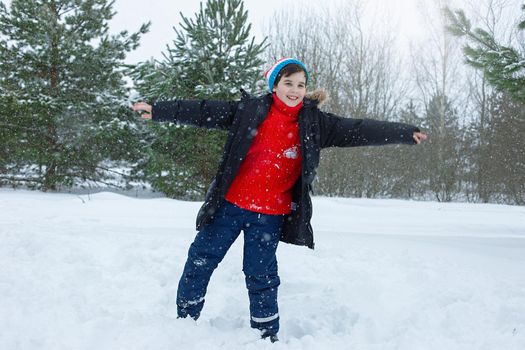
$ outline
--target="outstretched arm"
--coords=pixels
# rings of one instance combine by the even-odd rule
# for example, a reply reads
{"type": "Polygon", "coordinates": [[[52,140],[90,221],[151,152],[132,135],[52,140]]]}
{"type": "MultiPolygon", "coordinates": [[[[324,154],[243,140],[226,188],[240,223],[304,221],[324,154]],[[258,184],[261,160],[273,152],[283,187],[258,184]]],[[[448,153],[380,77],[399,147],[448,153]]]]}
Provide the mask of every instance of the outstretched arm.
{"type": "Polygon", "coordinates": [[[160,101],[150,105],[144,102],[135,103],[132,107],[133,110],[138,112],[143,111],[142,118],[147,119],[151,119],[154,121],[165,121],[192,125],[207,128],[226,129],[231,126],[238,105],[237,101],[199,100],[174,100],[172,101],[160,101]]]}
{"type": "Polygon", "coordinates": [[[322,113],[320,121],[321,135],[321,147],[344,147],[367,146],[377,146],[391,144],[419,144],[427,138],[426,134],[422,132],[415,126],[403,123],[381,121],[370,119],[362,119],[344,118],[328,113],[322,113]]]}
{"type": "Polygon", "coordinates": [[[418,145],[423,141],[427,139],[427,134],[422,132],[414,132],[413,137],[416,142],[418,145]]]}
{"type": "Polygon", "coordinates": [[[151,115],[152,110],[152,106],[149,104],[145,102],[137,102],[132,105],[131,109],[134,111],[139,113],[143,119],[147,119],[151,120],[152,118],[152,113],[151,115]]]}

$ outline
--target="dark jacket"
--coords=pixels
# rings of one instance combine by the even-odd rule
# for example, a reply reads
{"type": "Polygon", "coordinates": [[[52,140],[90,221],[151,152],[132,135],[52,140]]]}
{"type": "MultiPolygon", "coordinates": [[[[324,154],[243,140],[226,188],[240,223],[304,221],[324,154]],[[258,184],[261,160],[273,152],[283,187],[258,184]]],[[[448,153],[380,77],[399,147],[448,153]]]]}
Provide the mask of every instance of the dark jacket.
{"type": "MultiPolygon", "coordinates": [[[[302,162],[302,174],[293,187],[293,195],[292,212],[286,216],[285,224],[281,240],[288,243],[307,246],[314,249],[313,232],[310,221],[312,216],[311,185],[315,177],[320,158],[320,149],[328,147],[372,146],[398,143],[415,144],[413,133],[420,130],[416,127],[407,124],[366,119],[343,118],[319,110],[316,100],[306,98],[298,116],[302,162]]],[[[198,230],[212,221],[220,203],[224,197],[248,151],[259,124],[267,117],[272,101],[272,94],[257,97],[251,96],[243,91],[241,101],[191,100],[181,100],[157,102],[153,105],[152,115],[153,121],[167,121],[193,125],[206,128],[215,128],[228,130],[228,136],[221,159],[217,174],[206,195],[205,200],[198,214],[196,225],[198,230]]]]}

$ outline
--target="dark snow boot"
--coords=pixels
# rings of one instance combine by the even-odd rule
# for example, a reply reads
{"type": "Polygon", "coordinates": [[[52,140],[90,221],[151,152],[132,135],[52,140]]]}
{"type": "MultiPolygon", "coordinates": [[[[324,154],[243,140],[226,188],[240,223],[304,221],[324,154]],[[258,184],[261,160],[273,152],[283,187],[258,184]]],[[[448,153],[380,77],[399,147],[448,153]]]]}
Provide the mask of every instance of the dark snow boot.
{"type": "Polygon", "coordinates": [[[272,343],[278,342],[279,340],[277,335],[275,334],[273,334],[263,333],[261,336],[262,339],[269,339],[271,342],[272,343]]]}
{"type": "Polygon", "coordinates": [[[187,314],[185,315],[181,315],[183,316],[179,315],[178,314],[177,319],[186,318],[189,316],[191,318],[195,321],[197,321],[197,320],[200,316],[200,314],[199,314],[195,316],[192,316],[187,314]]]}

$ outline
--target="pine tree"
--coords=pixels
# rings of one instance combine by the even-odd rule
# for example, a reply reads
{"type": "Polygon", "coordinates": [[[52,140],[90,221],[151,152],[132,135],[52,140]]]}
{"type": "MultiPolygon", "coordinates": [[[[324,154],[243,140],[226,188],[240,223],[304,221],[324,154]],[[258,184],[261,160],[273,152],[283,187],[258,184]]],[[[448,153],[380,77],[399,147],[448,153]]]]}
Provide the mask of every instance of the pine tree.
{"type": "Polygon", "coordinates": [[[126,53],[138,47],[140,35],[148,31],[149,24],[142,25],[138,32],[130,35],[125,31],[113,36],[108,35],[108,22],[114,15],[112,8],[114,1],[102,0],[13,0],[9,10],[0,2],[0,100],[2,107],[0,114],[0,142],[2,151],[0,158],[1,182],[17,184],[23,181],[30,186],[47,190],[55,190],[63,186],[69,186],[89,180],[101,182],[107,178],[108,171],[103,164],[110,159],[122,159],[138,148],[138,139],[128,142],[133,135],[135,128],[126,97],[128,91],[123,78],[126,67],[123,62],[126,53]]]}
{"type": "MultiPolygon", "coordinates": [[[[444,10],[451,23],[448,28],[453,34],[459,37],[466,37],[468,44],[464,47],[464,51],[467,63],[481,71],[487,82],[495,88],[497,93],[493,98],[495,107],[491,114],[491,118],[474,130],[480,137],[477,153],[472,157],[479,174],[477,183],[481,200],[486,201],[490,198],[499,201],[502,197],[513,203],[520,204],[525,203],[525,192],[524,179],[525,169],[522,137],[516,136],[525,134],[525,117],[523,112],[525,104],[525,53],[523,45],[516,47],[505,46],[497,42],[493,34],[481,28],[473,29],[464,12],[460,10],[452,11],[448,8],[444,10]]],[[[522,35],[525,28],[525,17],[517,26],[522,35]]],[[[523,16],[525,14],[525,5],[522,5],[523,16]]]]}
{"type": "MultiPolygon", "coordinates": [[[[459,37],[466,37],[468,43],[464,48],[464,53],[468,64],[483,71],[487,81],[498,89],[507,93],[519,101],[525,102],[525,53],[523,49],[505,46],[497,42],[493,34],[481,28],[472,28],[471,23],[462,10],[451,11],[448,7],[443,10],[451,23],[448,28],[451,33],[459,37]]],[[[518,30],[525,30],[525,19],[518,24],[518,30]]],[[[525,5],[522,5],[522,10],[525,16],[525,5]]]]}
{"type": "MultiPolygon", "coordinates": [[[[384,148],[390,169],[389,174],[389,194],[395,198],[412,198],[425,193],[428,189],[426,186],[426,180],[428,177],[426,166],[420,165],[425,162],[425,157],[428,153],[428,142],[424,142],[423,144],[417,147],[393,147],[384,148]]],[[[399,110],[399,121],[405,123],[418,126],[423,130],[428,130],[427,121],[421,117],[417,111],[416,106],[411,99],[406,105],[399,110]]]]}
{"type": "MultiPolygon", "coordinates": [[[[241,88],[253,93],[258,92],[258,84],[261,80],[263,61],[259,58],[265,47],[265,39],[260,43],[255,43],[255,38],[250,36],[251,24],[246,23],[248,14],[244,7],[242,0],[208,0],[191,19],[181,14],[182,21],[179,29],[175,29],[176,38],[163,55],[163,61],[153,60],[140,64],[132,75],[137,89],[142,97],[152,103],[157,100],[184,99],[220,99],[229,100],[239,98],[241,88]]],[[[147,159],[137,167],[136,172],[143,172],[155,188],[173,197],[202,198],[215,172],[225,139],[225,133],[175,125],[151,125],[156,136],[147,159]]]]}
{"type": "Polygon", "coordinates": [[[488,139],[489,151],[489,155],[491,162],[488,175],[491,187],[495,188],[498,195],[496,199],[499,203],[503,197],[507,203],[513,203],[519,205],[525,205],[525,138],[523,137],[525,129],[525,103],[518,101],[502,93],[496,102],[495,113],[490,123],[488,139]]]}
{"type": "Polygon", "coordinates": [[[454,195],[459,192],[461,177],[462,164],[463,160],[460,153],[460,149],[462,132],[458,122],[457,113],[453,108],[447,97],[440,94],[435,94],[429,102],[426,114],[426,121],[428,133],[433,136],[428,140],[428,145],[424,150],[422,158],[427,162],[422,166],[428,169],[429,188],[434,194],[438,201],[452,201],[454,195]]]}

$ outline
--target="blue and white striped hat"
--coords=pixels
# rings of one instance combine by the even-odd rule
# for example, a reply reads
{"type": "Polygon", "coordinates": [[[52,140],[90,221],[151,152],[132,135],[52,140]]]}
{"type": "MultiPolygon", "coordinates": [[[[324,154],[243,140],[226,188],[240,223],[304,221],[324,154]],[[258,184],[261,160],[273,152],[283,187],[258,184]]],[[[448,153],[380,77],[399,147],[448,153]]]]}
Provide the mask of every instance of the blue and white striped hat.
{"type": "Polygon", "coordinates": [[[265,76],[268,81],[268,87],[270,92],[272,92],[275,80],[282,68],[283,68],[287,65],[292,64],[296,64],[302,67],[305,72],[307,80],[308,78],[308,72],[305,65],[300,61],[296,59],[292,58],[283,58],[274,63],[272,67],[266,71],[265,76]]]}

